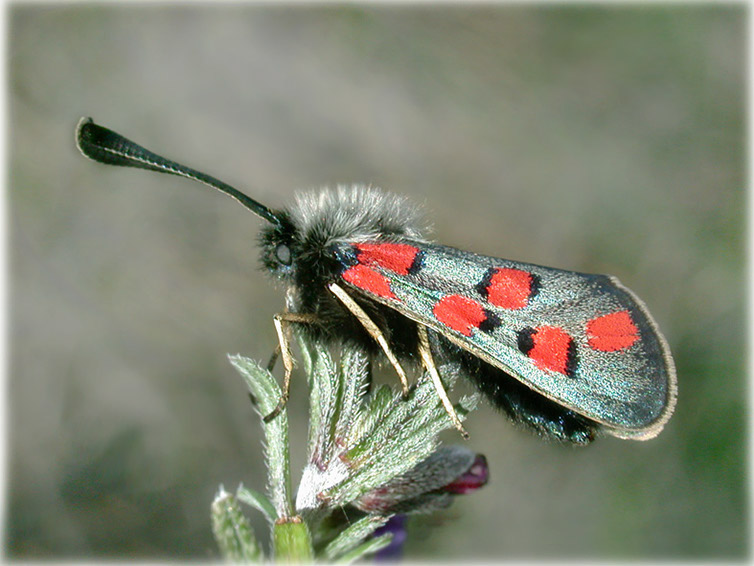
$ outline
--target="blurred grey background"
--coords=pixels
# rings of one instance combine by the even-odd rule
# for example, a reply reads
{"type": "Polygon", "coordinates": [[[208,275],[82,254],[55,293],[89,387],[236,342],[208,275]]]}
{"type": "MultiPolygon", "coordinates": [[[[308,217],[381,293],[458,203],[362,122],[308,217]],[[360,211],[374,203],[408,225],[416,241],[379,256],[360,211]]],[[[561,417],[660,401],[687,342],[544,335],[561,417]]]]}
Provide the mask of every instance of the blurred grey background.
{"type": "MultiPolygon", "coordinates": [[[[72,137],[78,117],[87,115],[158,152],[219,177],[273,207],[289,202],[294,190],[339,182],[369,182],[406,195],[425,205],[437,240],[464,249],[563,268],[615,274],[646,301],[670,343],[678,366],[680,393],[676,414],[660,437],[645,444],[606,438],[583,450],[546,443],[515,428],[486,407],[471,416],[469,445],[489,458],[492,482],[482,491],[459,499],[449,510],[410,524],[409,556],[444,560],[518,558],[745,558],[748,554],[744,367],[745,93],[745,9],[744,5],[487,6],[27,5],[9,7],[9,189],[11,244],[10,462],[4,547],[9,558],[217,558],[209,523],[209,505],[219,484],[264,489],[259,426],[242,381],[224,357],[237,352],[265,361],[276,343],[270,317],[282,307],[282,294],[257,267],[256,234],[261,222],[231,200],[180,178],[96,165],[77,154],[72,137]]],[[[293,380],[294,470],[303,464],[306,405],[304,379],[293,380]]],[[[258,534],[267,533],[262,517],[249,510],[258,534]]]]}

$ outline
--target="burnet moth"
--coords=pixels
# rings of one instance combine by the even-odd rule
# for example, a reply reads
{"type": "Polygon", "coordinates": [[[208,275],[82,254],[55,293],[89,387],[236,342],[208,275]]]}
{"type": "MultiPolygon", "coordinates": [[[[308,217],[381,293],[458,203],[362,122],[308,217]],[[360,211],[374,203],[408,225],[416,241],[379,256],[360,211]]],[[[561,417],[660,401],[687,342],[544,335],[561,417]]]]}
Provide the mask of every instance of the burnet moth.
{"type": "Polygon", "coordinates": [[[644,304],[614,277],[573,272],[480,255],[429,242],[423,235],[416,209],[406,199],[366,186],[341,187],[300,194],[288,209],[272,210],[213,177],[168,160],[85,118],[80,121],[76,133],[76,145],[85,156],[105,164],[134,167],[186,177],[224,192],[267,221],[260,234],[262,264],[286,285],[286,311],[274,317],[285,368],[285,393],[293,364],[286,340],[286,324],[299,323],[313,338],[327,342],[347,341],[374,353],[384,352],[398,372],[406,392],[407,384],[401,362],[424,366],[432,376],[451,419],[463,430],[443,390],[433,357],[451,358],[488,399],[512,418],[546,436],[576,444],[588,444],[600,429],[619,438],[645,440],[656,436],[672,414],[676,397],[675,369],[668,346],[644,304]]]}

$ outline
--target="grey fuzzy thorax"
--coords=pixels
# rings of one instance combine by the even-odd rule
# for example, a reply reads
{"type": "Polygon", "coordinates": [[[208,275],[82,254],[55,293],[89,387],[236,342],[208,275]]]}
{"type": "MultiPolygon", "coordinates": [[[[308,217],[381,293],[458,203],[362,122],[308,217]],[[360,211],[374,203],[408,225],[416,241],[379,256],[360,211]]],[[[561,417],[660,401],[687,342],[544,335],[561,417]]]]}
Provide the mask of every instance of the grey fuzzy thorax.
{"type": "Polygon", "coordinates": [[[423,222],[420,207],[405,197],[386,192],[376,187],[361,185],[339,185],[335,187],[298,193],[292,205],[288,210],[291,222],[302,240],[316,241],[325,244],[345,241],[358,242],[394,237],[405,237],[423,241],[423,233],[428,229],[423,222]]]}

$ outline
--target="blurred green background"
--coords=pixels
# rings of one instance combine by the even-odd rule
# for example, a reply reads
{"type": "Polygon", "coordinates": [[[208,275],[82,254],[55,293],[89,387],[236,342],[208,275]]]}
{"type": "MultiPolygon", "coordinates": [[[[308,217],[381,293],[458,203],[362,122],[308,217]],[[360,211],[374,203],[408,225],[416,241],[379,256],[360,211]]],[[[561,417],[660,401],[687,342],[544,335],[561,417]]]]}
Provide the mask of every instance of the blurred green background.
{"type": "MultiPolygon", "coordinates": [[[[492,481],[483,491],[458,499],[452,509],[410,524],[409,556],[428,559],[573,558],[611,559],[670,558],[742,559],[748,555],[745,341],[745,56],[747,8],[743,5],[527,6],[34,5],[9,7],[11,357],[8,388],[10,451],[4,548],[9,558],[217,558],[209,523],[209,506],[219,483],[264,488],[259,425],[241,380],[224,355],[238,352],[265,361],[276,343],[270,317],[282,308],[282,293],[257,268],[256,234],[261,222],[229,199],[181,179],[97,165],[80,157],[73,144],[74,124],[85,114],[154,150],[232,183],[272,207],[289,202],[294,190],[339,182],[367,182],[402,193],[425,205],[438,242],[478,252],[573,270],[615,274],[646,301],[670,343],[678,366],[679,401],[675,416],[658,439],[644,443],[604,438],[585,450],[551,444],[516,429],[486,406],[469,419],[470,446],[489,457],[492,481]]],[[[306,404],[304,379],[293,380],[294,470],[303,464],[306,404]]],[[[259,533],[267,532],[261,516],[249,511],[259,533]]]]}

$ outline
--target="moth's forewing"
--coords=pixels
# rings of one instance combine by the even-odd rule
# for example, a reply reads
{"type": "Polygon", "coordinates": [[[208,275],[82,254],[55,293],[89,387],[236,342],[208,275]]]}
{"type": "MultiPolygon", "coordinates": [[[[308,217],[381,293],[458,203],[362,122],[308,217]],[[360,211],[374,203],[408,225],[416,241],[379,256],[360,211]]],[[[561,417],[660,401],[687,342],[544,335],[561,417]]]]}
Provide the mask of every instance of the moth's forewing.
{"type": "Polygon", "coordinates": [[[343,281],[353,290],[394,309],[409,318],[440,333],[464,349],[513,376],[546,397],[606,427],[609,433],[622,438],[647,439],[657,435],[673,411],[676,393],[675,371],[668,346],[643,303],[614,277],[584,274],[478,255],[443,246],[402,240],[400,244],[356,244],[352,265],[344,265],[343,281]]]}

